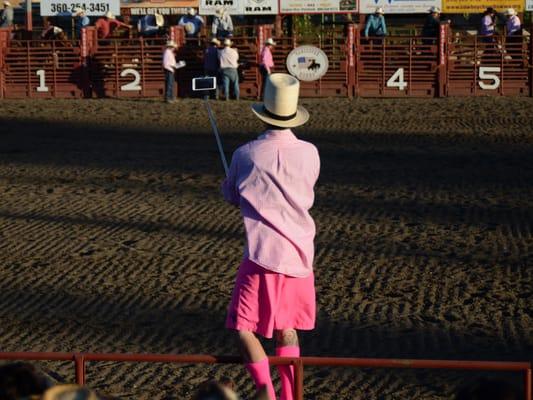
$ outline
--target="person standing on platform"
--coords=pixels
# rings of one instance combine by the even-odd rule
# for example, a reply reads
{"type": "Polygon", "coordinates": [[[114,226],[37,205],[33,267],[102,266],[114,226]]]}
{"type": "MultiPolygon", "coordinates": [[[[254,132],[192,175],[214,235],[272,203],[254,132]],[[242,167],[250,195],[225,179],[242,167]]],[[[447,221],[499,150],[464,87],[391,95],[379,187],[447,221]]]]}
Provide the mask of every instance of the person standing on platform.
{"type": "Polygon", "coordinates": [[[272,71],[274,64],[272,52],[272,47],[276,44],[272,38],[268,38],[265,43],[260,55],[260,70],[262,78],[262,87],[264,91],[267,77],[272,73],[272,71]]]}
{"type": "Polygon", "coordinates": [[[159,14],[154,14],[152,15],[146,15],[139,19],[137,26],[139,33],[141,37],[152,37],[157,36],[161,29],[164,25],[164,19],[163,15],[159,14]]]}
{"type": "Polygon", "coordinates": [[[196,15],[196,9],[191,7],[187,9],[187,14],[181,17],[178,23],[179,26],[183,26],[187,37],[197,37],[199,34],[201,29],[204,24],[204,19],[200,16],[196,15]]]}
{"type": "MultiPolygon", "coordinates": [[[[300,351],[297,330],[313,330],[315,325],[316,306],[314,276],[313,272],[315,225],[309,211],[314,201],[314,187],[319,175],[320,159],[316,146],[298,139],[290,129],[306,123],[309,117],[307,110],[298,104],[300,83],[295,77],[285,74],[275,73],[268,76],[266,84],[263,103],[252,105],[252,111],[266,126],[266,131],[256,139],[241,146],[233,154],[228,175],[222,186],[223,199],[240,209],[245,228],[246,238],[243,258],[238,270],[226,319],[226,328],[236,331],[246,368],[252,377],[258,392],[266,389],[270,400],[277,399],[271,377],[269,360],[258,336],[269,338],[276,337],[276,355],[283,357],[300,357],[300,351]]],[[[294,400],[294,366],[284,365],[278,367],[281,384],[281,400],[294,400]]]]}
{"type": "Polygon", "coordinates": [[[175,51],[178,45],[173,41],[171,40],[166,43],[165,49],[163,55],[163,67],[165,75],[165,103],[171,103],[175,102],[174,88],[175,76],[175,72],[178,68],[175,56],[175,51]]]}
{"type": "Polygon", "coordinates": [[[429,14],[426,18],[424,25],[422,29],[422,41],[424,45],[433,45],[435,44],[440,32],[440,8],[432,6],[429,11],[429,14]],[[434,38],[436,39],[429,39],[434,38]]]}
{"type": "Polygon", "coordinates": [[[232,19],[228,11],[224,7],[220,7],[216,9],[214,20],[212,24],[212,36],[222,39],[233,36],[233,31],[234,29],[232,19]]]}
{"type": "Polygon", "coordinates": [[[494,38],[496,23],[495,19],[496,17],[496,11],[492,7],[488,7],[484,12],[482,17],[481,24],[480,34],[484,43],[494,43],[494,38]]]}
{"type": "Polygon", "coordinates": [[[365,27],[364,34],[365,38],[368,39],[377,44],[381,44],[384,38],[387,34],[386,22],[385,21],[383,8],[377,7],[374,14],[370,15],[367,20],[365,27]],[[378,39],[372,39],[376,37],[378,39]]]}
{"type": "Polygon", "coordinates": [[[233,88],[234,95],[236,100],[239,100],[240,95],[239,84],[238,67],[239,55],[237,50],[231,47],[233,43],[228,37],[224,41],[224,48],[219,51],[220,73],[223,85],[225,100],[230,100],[230,83],[233,88]]]}
{"type": "Polygon", "coordinates": [[[9,1],[5,0],[3,3],[4,8],[3,9],[0,13],[0,27],[3,28],[8,28],[13,26],[14,14],[14,10],[9,1]]]}
{"type": "Polygon", "coordinates": [[[219,62],[219,52],[218,47],[220,46],[220,42],[217,38],[213,38],[210,43],[204,54],[204,75],[209,76],[216,77],[217,83],[217,87],[214,94],[216,99],[218,99],[218,90],[220,77],[219,74],[220,63],[219,62]]]}
{"type": "Polygon", "coordinates": [[[506,25],[506,42],[509,46],[506,46],[506,51],[510,54],[506,57],[512,58],[513,56],[520,57],[522,52],[522,41],[523,43],[521,22],[516,12],[512,7],[506,10],[505,14],[507,18],[506,25]]]}
{"type": "Polygon", "coordinates": [[[129,30],[132,26],[124,23],[116,19],[115,15],[109,10],[104,17],[100,18],[96,21],[95,26],[97,30],[97,35],[99,39],[105,39],[109,38],[114,31],[118,28],[123,27],[129,30]]]}
{"type": "Polygon", "coordinates": [[[78,7],[76,7],[73,11],[73,16],[75,20],[75,28],[76,38],[81,41],[81,34],[82,28],[86,27],[90,25],[90,19],[86,16],[85,12],[82,8],[78,7]]]}

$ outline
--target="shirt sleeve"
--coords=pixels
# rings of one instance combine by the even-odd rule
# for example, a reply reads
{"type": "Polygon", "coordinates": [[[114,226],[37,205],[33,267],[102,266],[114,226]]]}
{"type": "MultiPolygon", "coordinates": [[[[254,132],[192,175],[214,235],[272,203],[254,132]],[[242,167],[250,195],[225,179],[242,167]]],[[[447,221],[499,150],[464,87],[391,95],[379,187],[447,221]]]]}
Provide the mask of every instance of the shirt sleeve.
{"type": "Polygon", "coordinates": [[[371,19],[372,17],[370,16],[367,21],[365,25],[364,35],[367,36],[368,36],[369,30],[370,29],[371,19]]]}
{"type": "Polygon", "coordinates": [[[381,23],[383,31],[383,34],[386,35],[387,35],[387,31],[385,19],[384,17],[381,17],[381,23]]]}
{"type": "Polygon", "coordinates": [[[232,157],[228,175],[222,184],[222,193],[225,200],[232,205],[239,206],[240,202],[240,195],[237,187],[236,186],[236,182],[238,175],[238,154],[239,153],[235,152],[232,157]]]}

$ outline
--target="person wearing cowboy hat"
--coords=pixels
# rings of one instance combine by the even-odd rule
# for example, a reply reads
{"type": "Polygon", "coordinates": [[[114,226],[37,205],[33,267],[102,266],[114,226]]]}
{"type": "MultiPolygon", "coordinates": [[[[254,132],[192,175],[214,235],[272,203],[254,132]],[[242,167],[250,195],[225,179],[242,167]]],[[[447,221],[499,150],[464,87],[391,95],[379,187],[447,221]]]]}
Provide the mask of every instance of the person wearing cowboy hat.
{"type": "Polygon", "coordinates": [[[488,7],[484,12],[482,17],[481,24],[480,35],[483,36],[482,41],[486,43],[493,43],[494,41],[493,36],[495,32],[496,22],[495,20],[496,16],[496,11],[492,7],[488,7]]]}
{"type": "Polygon", "coordinates": [[[422,41],[424,45],[433,45],[436,43],[436,39],[439,35],[440,31],[440,15],[441,11],[438,7],[432,6],[429,10],[429,12],[426,18],[424,25],[422,29],[422,41]]]}
{"type": "Polygon", "coordinates": [[[219,60],[218,49],[221,43],[217,38],[212,38],[209,44],[204,53],[204,75],[207,76],[216,77],[217,81],[217,87],[214,92],[215,98],[218,99],[218,84],[220,79],[219,74],[220,64],[219,60]]]}
{"type": "MultiPolygon", "coordinates": [[[[266,387],[270,399],[277,399],[271,379],[268,357],[256,335],[276,339],[276,355],[284,357],[299,357],[300,351],[296,330],[312,330],[315,324],[315,293],[313,269],[315,224],[309,212],[314,200],[314,186],[319,176],[320,160],[316,146],[298,139],[291,130],[307,122],[309,114],[305,108],[298,105],[300,82],[289,74],[275,73],[269,76],[266,82],[263,103],[251,105],[253,114],[266,125],[266,131],[256,139],[241,146],[233,154],[228,175],[222,185],[222,193],[226,201],[240,208],[244,221],[246,237],[243,260],[239,267],[226,319],[226,327],[237,332],[246,368],[254,380],[257,390],[266,387]]],[[[281,400],[293,399],[294,383],[293,366],[278,366],[281,380],[281,400]]]]}
{"type": "Polygon", "coordinates": [[[272,53],[272,47],[276,45],[276,44],[272,38],[268,38],[265,42],[263,49],[261,50],[260,59],[260,70],[262,77],[262,86],[264,90],[266,82],[267,77],[271,74],[274,64],[272,53]]]}
{"type": "Polygon", "coordinates": [[[163,67],[165,75],[165,102],[169,103],[173,103],[175,101],[174,88],[175,76],[175,72],[180,66],[176,61],[175,55],[175,51],[178,46],[173,40],[166,41],[165,49],[163,55],[163,67]]]}
{"type": "Polygon", "coordinates": [[[383,37],[387,35],[387,30],[384,15],[384,11],[382,7],[377,7],[374,13],[368,17],[365,27],[364,34],[365,38],[376,37],[380,39],[374,39],[375,42],[381,43],[383,37]]]}
{"type": "Polygon", "coordinates": [[[178,23],[178,25],[183,27],[185,31],[187,37],[197,37],[201,29],[204,24],[204,21],[202,17],[196,14],[196,9],[191,7],[187,8],[187,14],[181,17],[178,23]]]}
{"type": "Polygon", "coordinates": [[[227,37],[232,37],[234,28],[231,16],[225,7],[218,7],[215,12],[215,14],[212,25],[212,36],[223,39],[227,37]]]}
{"type": "Polygon", "coordinates": [[[109,10],[104,17],[100,18],[96,21],[95,26],[97,31],[97,35],[99,39],[104,39],[109,38],[115,29],[123,27],[123,28],[130,29],[132,28],[132,26],[124,23],[116,19],[115,15],[109,10]]]}
{"type": "Polygon", "coordinates": [[[236,100],[239,100],[240,95],[238,70],[239,64],[239,55],[237,50],[231,47],[233,43],[229,38],[226,38],[223,43],[225,48],[219,50],[218,55],[220,66],[220,78],[221,76],[224,92],[225,100],[230,100],[230,83],[233,88],[234,95],[236,100]]]}
{"type": "Polygon", "coordinates": [[[3,8],[0,13],[0,27],[3,28],[8,28],[12,26],[13,26],[14,14],[14,10],[11,4],[8,0],[4,0],[3,3],[3,8]]]}
{"type": "Polygon", "coordinates": [[[511,59],[515,55],[520,58],[522,51],[522,44],[523,40],[522,33],[521,22],[519,18],[515,9],[510,8],[506,10],[505,15],[507,19],[506,22],[506,50],[509,54],[505,59],[511,59]]]}
{"type": "Polygon", "coordinates": [[[83,28],[89,26],[90,24],[90,20],[87,16],[84,10],[80,7],[77,7],[73,9],[72,17],[73,15],[74,19],[75,27],[76,38],[81,38],[81,32],[83,28]]]}
{"type": "Polygon", "coordinates": [[[157,14],[146,15],[139,19],[137,25],[140,36],[145,37],[150,37],[157,36],[161,29],[164,25],[164,19],[163,15],[155,13],[157,14]]]}

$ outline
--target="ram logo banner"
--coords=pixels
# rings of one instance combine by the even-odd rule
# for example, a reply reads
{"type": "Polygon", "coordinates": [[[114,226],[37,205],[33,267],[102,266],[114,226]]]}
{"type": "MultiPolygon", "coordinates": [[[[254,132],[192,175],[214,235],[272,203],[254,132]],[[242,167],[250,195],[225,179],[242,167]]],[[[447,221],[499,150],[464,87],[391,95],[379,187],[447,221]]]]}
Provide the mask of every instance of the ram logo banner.
{"type": "Polygon", "coordinates": [[[383,7],[385,14],[396,14],[419,13],[427,13],[431,7],[435,7],[442,8],[442,0],[360,0],[360,12],[364,14],[369,14],[373,13],[377,7],[383,7]]]}
{"type": "Polygon", "coordinates": [[[229,11],[230,15],[260,15],[271,14],[273,15],[278,13],[278,5],[277,0],[201,0],[200,3],[199,10],[201,15],[213,15],[218,8],[224,7],[229,11]]]}

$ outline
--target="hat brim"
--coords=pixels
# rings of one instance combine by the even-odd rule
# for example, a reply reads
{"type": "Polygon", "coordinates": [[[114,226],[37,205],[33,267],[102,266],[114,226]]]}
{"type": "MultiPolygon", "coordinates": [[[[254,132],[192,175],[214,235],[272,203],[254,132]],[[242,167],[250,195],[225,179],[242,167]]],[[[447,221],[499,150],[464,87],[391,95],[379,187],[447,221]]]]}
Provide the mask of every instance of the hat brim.
{"type": "Polygon", "coordinates": [[[263,103],[258,103],[251,106],[253,113],[262,121],[273,126],[288,128],[298,127],[306,123],[309,118],[309,114],[307,110],[302,106],[297,106],[297,110],[296,114],[293,119],[287,120],[280,120],[275,118],[268,114],[265,108],[263,103]]]}

